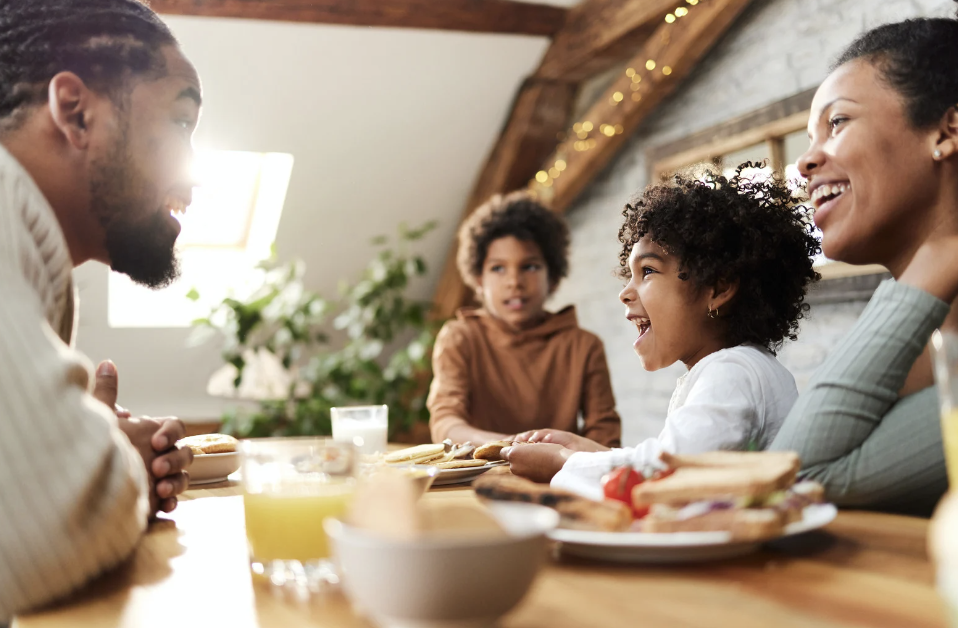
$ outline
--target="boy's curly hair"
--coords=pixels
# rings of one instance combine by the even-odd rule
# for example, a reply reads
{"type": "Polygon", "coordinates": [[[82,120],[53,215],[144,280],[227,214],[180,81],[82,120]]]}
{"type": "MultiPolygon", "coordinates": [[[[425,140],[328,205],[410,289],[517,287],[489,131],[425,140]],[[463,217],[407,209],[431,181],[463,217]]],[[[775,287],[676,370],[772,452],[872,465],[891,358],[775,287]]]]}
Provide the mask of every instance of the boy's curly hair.
{"type": "Polygon", "coordinates": [[[474,290],[477,286],[476,278],[480,277],[490,244],[496,239],[511,236],[523,241],[535,243],[539,248],[546,263],[551,290],[555,289],[568,272],[569,229],[562,216],[549,210],[534,200],[525,192],[494,196],[469,216],[459,230],[458,239],[457,265],[463,281],[474,290]]]}
{"type": "Polygon", "coordinates": [[[625,222],[618,232],[621,245],[619,275],[629,279],[628,260],[634,245],[645,235],[677,257],[685,279],[691,279],[698,289],[714,286],[719,281],[738,281],[738,291],[729,305],[731,312],[721,317],[727,324],[728,341],[732,344],[755,343],[775,353],[786,339],[796,340],[800,321],[810,308],[804,301],[806,289],[821,276],[813,268],[812,257],[821,251],[820,242],[812,235],[811,212],[807,207],[797,204],[786,182],[779,178],[749,177],[742,170],[763,167],[748,161],[738,167],[731,179],[708,171],[700,179],[688,174],[675,175],[671,184],[654,185],[632,198],[623,211],[625,222]]]}

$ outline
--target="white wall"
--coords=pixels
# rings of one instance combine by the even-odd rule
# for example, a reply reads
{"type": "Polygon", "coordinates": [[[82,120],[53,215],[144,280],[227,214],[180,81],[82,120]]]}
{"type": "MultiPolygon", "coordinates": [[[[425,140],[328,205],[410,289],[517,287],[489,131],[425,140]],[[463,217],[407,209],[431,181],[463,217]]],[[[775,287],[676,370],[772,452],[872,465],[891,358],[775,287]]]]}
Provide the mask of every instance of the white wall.
{"type": "MultiPolygon", "coordinates": [[[[825,78],[830,63],[857,34],[880,24],[914,16],[953,16],[956,5],[950,0],[757,0],[682,87],[673,94],[632,138],[614,161],[567,214],[573,231],[571,274],[551,301],[556,305],[575,303],[581,325],[600,335],[605,343],[619,410],[623,418],[623,441],[628,444],[659,433],[676,379],[685,370],[680,364],[651,374],[643,371],[632,351],[635,329],[625,321],[617,296],[622,284],[613,274],[618,265],[620,212],[630,195],[647,184],[646,150],[757,109],[817,85],[825,78]]],[[[811,319],[805,322],[798,342],[786,347],[779,357],[793,373],[800,387],[861,312],[864,302],[814,306],[811,319]]]]}
{"type": "MultiPolygon", "coordinates": [[[[368,241],[376,234],[392,234],[401,220],[415,225],[437,217],[442,225],[424,243],[425,256],[433,272],[418,287],[418,296],[429,298],[471,186],[503,122],[522,79],[535,69],[549,41],[545,38],[379,28],[340,27],[181,17],[166,19],[202,77],[205,105],[196,140],[197,147],[216,149],[289,152],[296,157],[277,240],[280,258],[301,257],[308,263],[307,285],[333,297],[340,278],[354,278],[374,252],[368,241]]],[[[113,358],[121,370],[121,403],[138,413],[200,419],[219,416],[222,403],[205,395],[206,380],[219,363],[217,346],[186,349],[187,329],[110,329],[106,317],[106,268],[90,264],[75,273],[82,300],[78,347],[95,360],[113,358]]]]}

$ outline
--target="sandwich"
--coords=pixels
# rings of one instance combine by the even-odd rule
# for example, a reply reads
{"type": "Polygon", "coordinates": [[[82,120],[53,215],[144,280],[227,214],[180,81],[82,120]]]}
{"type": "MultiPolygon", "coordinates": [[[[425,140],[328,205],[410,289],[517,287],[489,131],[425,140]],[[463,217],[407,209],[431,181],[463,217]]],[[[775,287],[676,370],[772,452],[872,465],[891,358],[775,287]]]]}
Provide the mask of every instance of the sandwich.
{"type": "Polygon", "coordinates": [[[703,531],[729,531],[737,540],[755,540],[782,535],[785,525],[801,519],[804,507],[823,500],[823,488],[815,482],[795,482],[800,463],[798,456],[791,452],[710,452],[704,454],[680,456],[663,453],[661,459],[671,472],[658,481],[641,482],[633,488],[631,494],[633,510],[649,512],[641,521],[642,532],[659,533],[703,531]]]}

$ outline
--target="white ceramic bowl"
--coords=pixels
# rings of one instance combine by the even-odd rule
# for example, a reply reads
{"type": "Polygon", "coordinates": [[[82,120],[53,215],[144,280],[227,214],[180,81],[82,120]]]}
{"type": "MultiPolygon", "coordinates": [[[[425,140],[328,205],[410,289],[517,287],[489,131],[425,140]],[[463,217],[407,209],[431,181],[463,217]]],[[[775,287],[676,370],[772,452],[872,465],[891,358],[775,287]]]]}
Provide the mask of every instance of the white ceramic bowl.
{"type": "Polygon", "coordinates": [[[559,517],[554,510],[536,505],[516,503],[492,503],[487,506],[490,512],[509,533],[507,537],[461,540],[439,539],[404,542],[374,537],[334,519],[327,519],[324,525],[333,545],[333,550],[342,571],[344,588],[355,605],[379,624],[391,628],[477,628],[487,626],[516,606],[528,590],[547,554],[545,533],[557,526],[559,517]]]}
{"type": "Polygon", "coordinates": [[[190,485],[213,483],[226,480],[227,476],[238,470],[241,463],[240,452],[229,452],[216,454],[196,454],[189,469],[190,485]]]}

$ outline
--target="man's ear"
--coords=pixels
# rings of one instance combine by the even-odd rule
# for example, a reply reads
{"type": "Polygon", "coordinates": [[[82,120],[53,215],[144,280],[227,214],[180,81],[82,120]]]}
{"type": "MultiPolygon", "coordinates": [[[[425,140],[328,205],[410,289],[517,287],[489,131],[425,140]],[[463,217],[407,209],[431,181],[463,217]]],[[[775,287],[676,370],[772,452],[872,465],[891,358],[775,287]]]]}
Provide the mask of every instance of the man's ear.
{"type": "Polygon", "coordinates": [[[738,278],[732,281],[721,279],[716,284],[711,291],[711,297],[709,301],[709,309],[717,311],[724,306],[730,303],[737,293],[739,286],[738,278]]]}
{"type": "Polygon", "coordinates": [[[48,104],[53,121],[67,142],[78,150],[87,150],[90,135],[88,127],[92,117],[93,94],[80,77],[71,72],[60,72],[51,79],[48,90],[48,104]]]}

